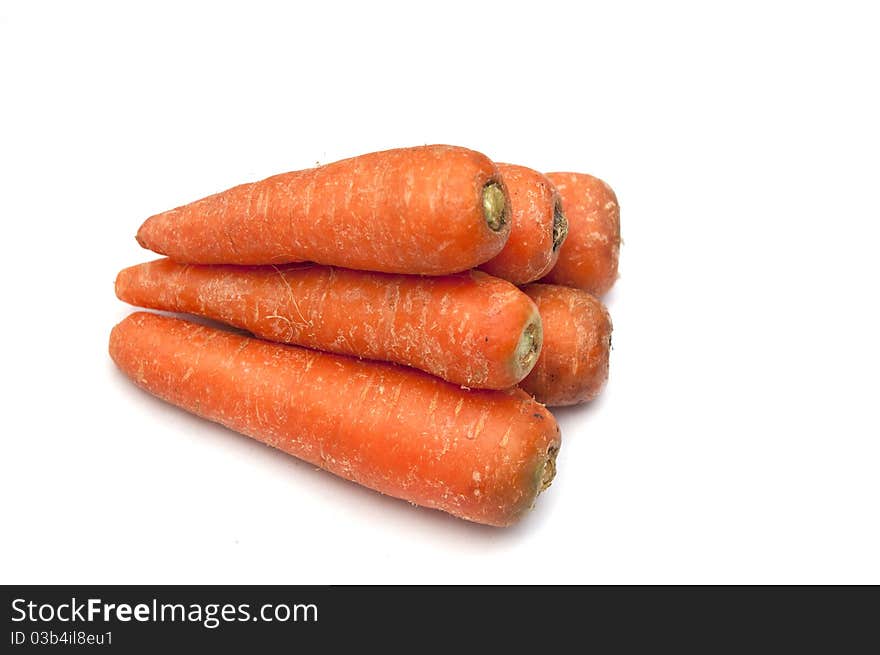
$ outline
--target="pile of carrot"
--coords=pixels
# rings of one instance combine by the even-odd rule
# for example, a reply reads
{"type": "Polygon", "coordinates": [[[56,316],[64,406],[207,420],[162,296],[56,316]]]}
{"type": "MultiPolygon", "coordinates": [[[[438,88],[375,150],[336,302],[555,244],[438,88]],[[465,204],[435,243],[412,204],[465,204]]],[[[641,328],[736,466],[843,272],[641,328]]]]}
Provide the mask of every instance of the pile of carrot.
{"type": "Polygon", "coordinates": [[[523,166],[496,163],[480,153],[461,147],[434,145],[372,153],[239,186],[148,218],[136,233],[139,244],[167,257],[125,269],[116,276],[115,295],[129,304],[149,309],[200,316],[247,333],[149,312],[135,311],[112,329],[109,350],[114,362],[135,384],[162,399],[374,490],[487,525],[508,526],[519,520],[554,479],[560,429],[546,406],[572,405],[595,399],[607,381],[612,325],[601,297],[616,281],[620,240],[619,209],[614,191],[599,179],[582,173],[541,173],[523,166]]]}

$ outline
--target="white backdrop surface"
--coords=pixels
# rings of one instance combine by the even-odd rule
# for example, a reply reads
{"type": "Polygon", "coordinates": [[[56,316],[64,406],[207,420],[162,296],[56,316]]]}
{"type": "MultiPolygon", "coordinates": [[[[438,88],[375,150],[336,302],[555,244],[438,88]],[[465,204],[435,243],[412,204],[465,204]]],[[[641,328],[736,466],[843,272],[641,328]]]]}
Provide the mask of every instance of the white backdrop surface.
{"type": "Polygon", "coordinates": [[[725,10],[703,3],[179,3],[2,3],[0,10],[0,202],[3,290],[3,415],[0,460],[0,581],[7,583],[452,583],[815,583],[880,582],[878,367],[878,266],[880,149],[876,22],[867,3],[740,3],[725,10]],[[564,438],[557,480],[524,523],[507,530],[480,527],[371,492],[152,399],[118,374],[106,353],[108,330],[131,310],[112,294],[118,269],[153,257],[132,239],[143,217],[241,182],[381,148],[450,142],[543,170],[580,170],[601,176],[616,189],[622,209],[621,279],[607,299],[615,325],[610,381],[602,398],[588,406],[557,412],[564,438]]]}

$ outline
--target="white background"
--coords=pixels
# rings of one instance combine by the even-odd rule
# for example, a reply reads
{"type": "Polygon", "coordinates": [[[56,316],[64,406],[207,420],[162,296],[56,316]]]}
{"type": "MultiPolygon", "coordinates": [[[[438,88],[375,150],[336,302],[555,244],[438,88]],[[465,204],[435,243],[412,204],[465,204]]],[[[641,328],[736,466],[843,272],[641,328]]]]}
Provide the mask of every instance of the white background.
{"type": "Polygon", "coordinates": [[[704,3],[447,3],[239,3],[76,3],[4,2],[0,7],[0,199],[3,330],[0,579],[5,583],[345,583],[378,582],[749,583],[880,583],[878,372],[878,265],[880,152],[877,19],[863,3],[737,3],[724,11],[704,3]],[[604,395],[592,405],[558,412],[564,439],[557,480],[524,523],[507,530],[480,527],[371,492],[147,397],[115,370],[105,350],[109,329],[131,310],[112,294],[117,269],[153,257],[132,239],[144,217],[238,183],[378,149],[437,142],[465,145],[495,158],[547,170],[582,170],[606,178],[621,198],[624,241],[620,281],[607,299],[615,324],[611,377],[604,395]]]}

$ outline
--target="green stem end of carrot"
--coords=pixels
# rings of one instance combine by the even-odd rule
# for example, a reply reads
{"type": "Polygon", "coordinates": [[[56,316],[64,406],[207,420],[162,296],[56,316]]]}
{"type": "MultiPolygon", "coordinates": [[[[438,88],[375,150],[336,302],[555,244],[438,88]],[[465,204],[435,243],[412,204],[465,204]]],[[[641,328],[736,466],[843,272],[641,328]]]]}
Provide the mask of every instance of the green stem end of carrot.
{"type": "Polygon", "coordinates": [[[556,458],[559,450],[558,446],[553,446],[548,449],[547,456],[542,468],[539,490],[539,494],[551,486],[552,482],[555,477],[556,471],[556,458]]]}
{"type": "Polygon", "coordinates": [[[523,330],[516,347],[515,355],[515,359],[520,379],[524,378],[532,369],[537,361],[542,347],[543,335],[542,323],[539,315],[535,315],[527,324],[523,330]]]}
{"type": "Polygon", "coordinates": [[[483,187],[482,198],[484,216],[489,228],[495,232],[502,230],[508,221],[508,211],[506,197],[503,188],[496,182],[490,182],[483,187]]]}
{"type": "Polygon", "coordinates": [[[557,200],[554,206],[554,210],[552,228],[552,247],[553,251],[557,251],[561,246],[565,240],[568,234],[569,226],[567,219],[563,213],[561,203],[557,200]]]}

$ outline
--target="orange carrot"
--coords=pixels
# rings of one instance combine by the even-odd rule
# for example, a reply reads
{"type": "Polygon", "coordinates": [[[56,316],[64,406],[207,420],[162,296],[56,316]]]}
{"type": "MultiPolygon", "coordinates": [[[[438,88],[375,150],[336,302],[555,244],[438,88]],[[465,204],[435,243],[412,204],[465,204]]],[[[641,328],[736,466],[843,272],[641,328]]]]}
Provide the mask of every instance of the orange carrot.
{"type": "Polygon", "coordinates": [[[415,370],[272,343],[150,313],[138,312],[124,319],[111,332],[109,351],[119,368],[140,387],[169,402],[377,491],[485,524],[507,526],[522,517],[553,478],[556,453],[560,445],[559,430],[551,414],[519,389],[504,391],[468,391],[415,370]]]}
{"type": "Polygon", "coordinates": [[[470,387],[504,389],[515,385],[532,369],[541,347],[541,319],[533,302],[512,284],[477,271],[442,277],[424,277],[382,274],[305,264],[259,267],[185,265],[164,259],[124,269],[116,279],[116,294],[122,301],[147,308],[200,315],[250,331],[261,338],[333,352],[414,366],[455,383],[470,387]]]}
{"type": "Polygon", "coordinates": [[[255,265],[307,261],[382,272],[439,275],[463,271],[489,260],[503,248],[509,233],[508,196],[495,164],[482,154],[460,147],[436,145],[375,152],[307,170],[281,174],[255,183],[242,185],[147,219],[136,236],[142,246],[186,263],[255,265]]]}
{"type": "Polygon", "coordinates": [[[598,296],[605,294],[617,280],[620,239],[620,211],[616,196],[611,188],[603,181],[590,175],[575,173],[548,173],[547,177],[553,182],[562,199],[562,205],[569,224],[569,234],[560,251],[558,262],[542,282],[556,284],[578,288],[598,296]]]}
{"type": "Polygon", "coordinates": [[[581,290],[560,286],[541,284],[531,284],[522,288],[535,302],[541,315],[544,329],[544,345],[538,361],[532,371],[519,385],[540,402],[550,406],[572,405],[593,399],[600,391],[608,376],[612,326],[609,314],[603,304],[593,296],[581,290]]]}
{"type": "Polygon", "coordinates": [[[484,271],[518,285],[534,281],[547,274],[554,266],[559,256],[559,251],[566,237],[568,225],[562,210],[560,198],[553,185],[547,177],[537,171],[521,166],[498,163],[498,167],[510,196],[511,209],[510,216],[511,230],[509,239],[501,252],[480,267],[484,271]]]}

